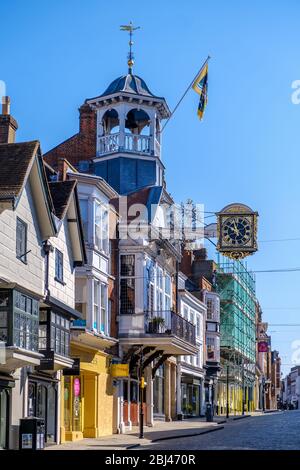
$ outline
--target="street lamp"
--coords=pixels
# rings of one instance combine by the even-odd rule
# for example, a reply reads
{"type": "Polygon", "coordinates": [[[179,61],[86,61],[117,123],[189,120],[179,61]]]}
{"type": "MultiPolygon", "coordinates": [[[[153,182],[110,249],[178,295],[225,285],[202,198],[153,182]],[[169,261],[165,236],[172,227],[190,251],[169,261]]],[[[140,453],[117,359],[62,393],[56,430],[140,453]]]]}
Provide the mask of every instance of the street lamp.
{"type": "Polygon", "coordinates": [[[143,372],[143,347],[141,347],[140,351],[139,372],[139,396],[140,400],[139,407],[140,407],[139,412],[139,416],[140,418],[139,423],[139,427],[140,431],[139,434],[139,438],[142,439],[144,438],[144,420],[143,399],[143,393],[145,385],[144,381],[143,372]]]}
{"type": "Polygon", "coordinates": [[[226,374],[226,407],[226,418],[229,418],[229,366],[227,363],[226,374]]]}

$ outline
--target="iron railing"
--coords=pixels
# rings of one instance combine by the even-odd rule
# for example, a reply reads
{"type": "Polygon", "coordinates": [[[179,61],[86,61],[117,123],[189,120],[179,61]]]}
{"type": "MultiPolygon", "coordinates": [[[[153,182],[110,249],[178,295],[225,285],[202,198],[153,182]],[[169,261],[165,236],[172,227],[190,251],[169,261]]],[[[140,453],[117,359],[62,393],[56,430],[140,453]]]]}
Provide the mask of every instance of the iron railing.
{"type": "Polygon", "coordinates": [[[163,310],[159,311],[145,311],[145,332],[150,334],[169,335],[174,335],[194,345],[196,344],[196,336],[195,325],[194,325],[183,317],[175,312],[171,310],[163,310]]]}

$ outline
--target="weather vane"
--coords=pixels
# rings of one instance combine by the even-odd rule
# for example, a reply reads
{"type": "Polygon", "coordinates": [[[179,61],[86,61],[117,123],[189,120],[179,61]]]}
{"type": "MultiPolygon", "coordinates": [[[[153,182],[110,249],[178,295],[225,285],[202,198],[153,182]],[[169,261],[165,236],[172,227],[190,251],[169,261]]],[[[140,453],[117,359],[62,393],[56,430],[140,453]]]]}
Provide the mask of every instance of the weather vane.
{"type": "Polygon", "coordinates": [[[134,31],[141,28],[139,27],[134,27],[133,23],[130,21],[129,25],[121,25],[120,28],[121,31],[125,31],[129,32],[129,36],[130,38],[129,43],[128,64],[129,70],[128,68],[128,73],[131,74],[132,74],[132,68],[134,64],[134,56],[132,51],[133,41],[132,42],[133,31],[134,31]]]}

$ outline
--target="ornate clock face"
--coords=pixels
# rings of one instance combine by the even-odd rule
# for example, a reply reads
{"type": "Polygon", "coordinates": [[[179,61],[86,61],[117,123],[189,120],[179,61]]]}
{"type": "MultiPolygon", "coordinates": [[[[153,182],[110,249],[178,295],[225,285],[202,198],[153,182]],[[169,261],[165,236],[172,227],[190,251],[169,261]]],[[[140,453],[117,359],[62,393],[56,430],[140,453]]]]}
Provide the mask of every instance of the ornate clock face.
{"type": "Polygon", "coordinates": [[[247,244],[251,239],[252,234],[252,230],[251,223],[247,217],[241,216],[232,216],[234,217],[229,217],[223,222],[222,227],[222,238],[225,245],[236,247],[243,246],[247,244]]]}

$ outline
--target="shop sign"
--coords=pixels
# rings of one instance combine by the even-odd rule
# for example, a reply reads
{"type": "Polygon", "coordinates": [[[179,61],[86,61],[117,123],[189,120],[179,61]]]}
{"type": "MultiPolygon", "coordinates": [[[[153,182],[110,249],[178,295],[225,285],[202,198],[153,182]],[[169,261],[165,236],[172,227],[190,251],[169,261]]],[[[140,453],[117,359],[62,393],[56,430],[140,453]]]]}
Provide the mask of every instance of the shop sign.
{"type": "Polygon", "coordinates": [[[111,367],[111,376],[114,377],[128,377],[129,375],[129,364],[122,364],[118,363],[120,364],[112,364],[111,367]]]}
{"type": "Polygon", "coordinates": [[[74,361],[72,366],[71,368],[67,368],[63,369],[63,375],[66,376],[73,376],[80,375],[80,358],[74,358],[73,361],[74,361]]]}
{"type": "Polygon", "coordinates": [[[75,378],[74,380],[73,387],[74,391],[74,395],[75,397],[79,397],[80,395],[80,380],[79,378],[75,378]]]}
{"type": "Polygon", "coordinates": [[[40,365],[38,366],[38,370],[54,370],[54,351],[45,351],[44,353],[44,357],[40,359],[40,365]]]}
{"type": "Polygon", "coordinates": [[[268,352],[269,348],[269,346],[268,341],[259,341],[258,344],[258,352],[261,353],[268,352]]]}

